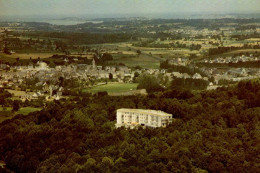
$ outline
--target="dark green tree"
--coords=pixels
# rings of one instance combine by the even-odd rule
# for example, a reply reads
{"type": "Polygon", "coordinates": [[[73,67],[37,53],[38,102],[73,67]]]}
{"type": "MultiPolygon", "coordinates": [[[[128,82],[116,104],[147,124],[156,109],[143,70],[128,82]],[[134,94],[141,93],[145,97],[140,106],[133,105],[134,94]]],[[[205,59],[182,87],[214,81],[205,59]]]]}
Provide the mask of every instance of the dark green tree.
{"type": "Polygon", "coordinates": [[[15,111],[18,111],[20,108],[20,102],[18,100],[14,100],[13,103],[13,109],[11,110],[15,111]]]}

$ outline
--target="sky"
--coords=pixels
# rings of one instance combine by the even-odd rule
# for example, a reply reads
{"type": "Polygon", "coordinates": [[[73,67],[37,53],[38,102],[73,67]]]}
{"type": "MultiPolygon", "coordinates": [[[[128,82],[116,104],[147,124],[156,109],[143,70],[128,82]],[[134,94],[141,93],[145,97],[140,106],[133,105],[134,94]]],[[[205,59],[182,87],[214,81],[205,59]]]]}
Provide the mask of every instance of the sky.
{"type": "Polygon", "coordinates": [[[187,13],[198,12],[202,13],[206,12],[223,13],[227,13],[254,12],[260,12],[260,0],[0,0],[0,16],[6,16],[13,15],[11,16],[32,15],[54,15],[52,16],[59,15],[68,16],[89,15],[93,16],[102,14],[105,18],[109,14],[118,14],[120,17],[120,14],[132,14],[139,15],[137,14],[166,13],[187,13]]]}

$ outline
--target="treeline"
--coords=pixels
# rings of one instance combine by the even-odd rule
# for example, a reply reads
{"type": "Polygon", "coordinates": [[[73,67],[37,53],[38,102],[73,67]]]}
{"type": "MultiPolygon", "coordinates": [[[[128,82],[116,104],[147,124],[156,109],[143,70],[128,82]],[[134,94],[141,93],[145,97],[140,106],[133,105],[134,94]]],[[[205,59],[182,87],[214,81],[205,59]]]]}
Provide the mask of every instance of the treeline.
{"type": "Polygon", "coordinates": [[[142,47],[160,48],[186,48],[192,50],[200,50],[202,46],[199,44],[193,44],[189,45],[177,42],[175,43],[168,43],[168,44],[153,42],[154,41],[150,41],[146,42],[134,43],[133,46],[142,47]]]}
{"type": "Polygon", "coordinates": [[[183,78],[174,78],[171,84],[173,88],[174,87],[178,87],[187,89],[192,90],[202,90],[207,89],[207,87],[209,83],[208,81],[202,79],[198,79],[188,78],[187,79],[183,78]]]}
{"type": "MultiPolygon", "coordinates": [[[[37,62],[42,61],[48,64],[49,66],[49,67],[53,68],[58,65],[68,65],[69,63],[76,64],[91,64],[92,61],[86,58],[83,58],[79,56],[65,55],[59,55],[55,54],[51,56],[52,57],[42,59],[39,57],[36,59],[24,59],[16,58],[14,61],[13,59],[9,61],[10,60],[4,60],[0,61],[1,62],[6,64],[10,66],[27,66],[31,65],[34,67],[38,66],[37,62]],[[67,58],[68,62],[63,61],[67,58]],[[78,60],[75,60],[76,59],[78,60]]],[[[8,70],[10,70],[10,68],[5,68],[8,70]]]]}
{"type": "Polygon", "coordinates": [[[175,72],[173,71],[177,72],[175,71],[182,73],[186,73],[190,75],[195,75],[193,74],[198,73],[200,74],[204,77],[207,77],[207,75],[200,70],[201,69],[195,68],[192,66],[186,66],[178,65],[170,64],[168,60],[164,61],[160,63],[160,68],[162,69],[166,69],[170,72],[175,72]]]}
{"type": "Polygon", "coordinates": [[[176,88],[180,89],[195,90],[202,90],[206,89],[209,83],[209,81],[201,79],[185,78],[181,78],[171,77],[160,75],[157,76],[148,74],[142,74],[137,78],[138,84],[137,89],[147,89],[145,90],[149,93],[159,92],[159,91],[163,92],[169,90],[176,89],[176,88]]]}
{"type": "Polygon", "coordinates": [[[12,94],[7,91],[3,89],[0,89],[0,107],[2,107],[2,111],[1,109],[0,114],[1,117],[3,113],[7,112],[9,112],[5,110],[9,107],[11,107],[13,111],[14,109],[15,111],[19,110],[20,107],[25,107],[29,106],[36,107],[42,107],[42,102],[44,98],[42,97],[37,100],[29,101],[27,100],[24,102],[12,98],[12,94]]]}
{"type": "Polygon", "coordinates": [[[0,104],[1,106],[5,105],[3,106],[8,106],[8,102],[10,101],[7,101],[11,99],[10,98],[12,95],[8,92],[2,89],[0,89],[0,104]]]}
{"type": "Polygon", "coordinates": [[[85,33],[67,32],[27,32],[23,34],[24,36],[33,37],[45,37],[50,39],[55,38],[61,39],[65,39],[69,42],[67,43],[73,45],[86,44],[94,44],[111,43],[128,41],[131,39],[132,39],[136,38],[129,34],[115,33],[102,34],[90,33],[85,33]]]}
{"type": "Polygon", "coordinates": [[[217,55],[225,53],[236,50],[245,49],[259,49],[260,47],[260,45],[252,45],[244,44],[243,46],[239,47],[232,47],[234,46],[228,47],[223,47],[211,48],[208,50],[208,54],[209,56],[213,55],[217,55]]]}
{"type": "Polygon", "coordinates": [[[247,35],[242,34],[232,35],[231,38],[236,38],[238,40],[243,40],[253,38],[260,38],[260,34],[256,32],[252,34],[245,34],[247,35]]]}
{"type": "MultiPolygon", "coordinates": [[[[99,97],[76,97],[69,101],[58,101],[47,104],[45,108],[39,112],[32,113],[27,116],[18,115],[13,119],[4,121],[0,127],[0,158],[5,161],[9,169],[16,172],[126,172],[227,172],[259,172],[258,138],[259,140],[260,85],[259,81],[240,82],[236,87],[220,88],[215,91],[209,91],[193,94],[186,90],[180,90],[174,89],[145,96],[129,97],[111,97],[107,96],[99,97]],[[115,128],[116,109],[123,108],[158,109],[173,114],[174,122],[165,128],[145,128],[133,129],[115,128]]],[[[0,171],[5,171],[0,167],[0,171]]]]}
{"type": "Polygon", "coordinates": [[[240,47],[236,47],[230,46],[232,47],[223,47],[211,48],[208,50],[208,54],[209,56],[214,55],[222,54],[227,52],[242,49],[240,47]]]}
{"type": "Polygon", "coordinates": [[[233,63],[229,62],[231,63],[198,63],[196,64],[200,66],[213,67],[232,67],[239,68],[243,67],[248,68],[260,68],[260,62],[259,60],[257,61],[241,62],[233,63]]]}
{"type": "Polygon", "coordinates": [[[238,19],[230,18],[224,18],[222,19],[157,19],[144,21],[144,23],[151,24],[160,24],[177,23],[181,23],[182,26],[190,26],[195,27],[199,29],[207,28],[212,29],[218,29],[224,25],[226,25],[230,23],[234,24],[234,23],[239,25],[243,24],[258,23],[259,23],[259,18],[238,19]]]}

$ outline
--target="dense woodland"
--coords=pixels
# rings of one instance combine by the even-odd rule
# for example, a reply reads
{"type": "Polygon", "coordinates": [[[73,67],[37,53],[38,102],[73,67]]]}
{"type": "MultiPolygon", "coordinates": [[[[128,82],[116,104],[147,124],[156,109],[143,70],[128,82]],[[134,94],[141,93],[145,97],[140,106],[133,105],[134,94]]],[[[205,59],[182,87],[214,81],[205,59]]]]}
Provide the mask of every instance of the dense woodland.
{"type": "Polygon", "coordinates": [[[27,116],[18,115],[13,119],[4,121],[0,126],[0,159],[5,161],[9,169],[18,172],[129,172],[254,172],[259,172],[259,143],[260,95],[260,81],[243,81],[236,85],[211,91],[205,91],[193,93],[188,90],[179,89],[174,87],[166,91],[153,93],[146,96],[113,97],[107,96],[92,96],[88,95],[50,103],[41,111],[32,113],[27,116]],[[174,122],[165,128],[145,128],[133,129],[115,128],[116,109],[123,108],[140,108],[161,110],[173,114],[174,122]]]}
{"type": "Polygon", "coordinates": [[[252,45],[244,44],[243,46],[239,47],[232,47],[234,46],[228,47],[224,47],[210,48],[208,54],[209,56],[213,55],[217,55],[233,51],[243,49],[259,49],[260,47],[260,45],[252,45]]]}
{"type": "MultiPolygon", "coordinates": [[[[76,45],[81,44],[96,44],[109,43],[122,42],[127,41],[134,38],[136,38],[129,34],[116,33],[101,33],[103,34],[97,33],[87,33],[89,32],[84,33],[66,32],[44,32],[38,31],[40,32],[24,32],[22,35],[25,36],[35,38],[39,38],[39,37],[43,38],[47,38],[54,39],[52,38],[58,39],[62,39],[67,40],[68,44],[76,45]]],[[[19,32],[17,33],[12,33],[16,36],[20,36],[21,34],[19,32]]]]}
{"type": "MultiPolygon", "coordinates": [[[[62,25],[53,25],[48,23],[38,22],[24,22],[23,25],[27,28],[33,28],[38,31],[53,31],[57,30],[74,32],[76,31],[101,33],[114,32],[121,32],[125,31],[129,32],[130,31],[134,32],[135,29],[139,27],[139,28],[145,25],[156,25],[160,24],[162,28],[167,28],[167,24],[177,23],[183,26],[187,26],[194,27],[197,29],[202,29],[206,28],[213,29],[219,29],[220,27],[227,26],[231,24],[237,28],[237,30],[255,29],[257,27],[254,23],[259,23],[259,18],[248,17],[243,19],[228,18],[216,19],[156,19],[148,20],[144,18],[141,20],[137,18],[132,20],[127,20],[106,18],[100,19],[103,23],[96,23],[88,22],[81,24],[64,26],[62,25]],[[112,32],[110,27],[113,27],[117,25],[122,25],[121,29],[115,28],[112,32]],[[103,28],[102,26],[107,26],[108,29],[103,28]]],[[[0,22],[0,27],[5,27],[11,22],[0,22]]],[[[180,27],[179,25],[175,27],[180,27]]]]}

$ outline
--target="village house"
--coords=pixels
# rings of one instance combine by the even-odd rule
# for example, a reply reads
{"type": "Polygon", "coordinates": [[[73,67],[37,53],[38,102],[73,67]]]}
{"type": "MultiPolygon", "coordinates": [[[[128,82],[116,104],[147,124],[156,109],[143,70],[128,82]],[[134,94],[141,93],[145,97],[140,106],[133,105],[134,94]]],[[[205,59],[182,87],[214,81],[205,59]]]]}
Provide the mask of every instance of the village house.
{"type": "Polygon", "coordinates": [[[195,73],[192,78],[195,79],[202,79],[202,77],[199,73],[195,73]]]}

